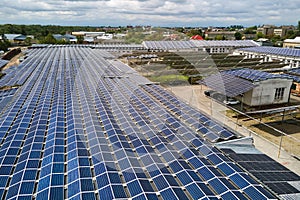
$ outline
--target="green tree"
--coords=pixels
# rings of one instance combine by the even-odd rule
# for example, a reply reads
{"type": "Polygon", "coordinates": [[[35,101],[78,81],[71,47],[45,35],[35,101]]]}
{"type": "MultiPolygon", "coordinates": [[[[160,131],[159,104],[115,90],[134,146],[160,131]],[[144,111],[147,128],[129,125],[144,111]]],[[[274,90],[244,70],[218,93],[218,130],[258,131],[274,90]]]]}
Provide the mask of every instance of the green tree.
{"type": "Polygon", "coordinates": [[[45,44],[56,44],[57,41],[56,40],[53,36],[53,35],[49,33],[49,34],[40,41],[40,43],[45,44]]]}
{"type": "Polygon", "coordinates": [[[246,31],[245,29],[244,34],[255,34],[257,29],[257,26],[252,26],[254,27],[250,27],[246,28],[246,31]]]}
{"type": "Polygon", "coordinates": [[[292,30],[288,30],[286,35],[285,38],[286,39],[292,39],[296,37],[297,35],[297,33],[296,32],[292,30]]]}
{"type": "Polygon", "coordinates": [[[262,38],[266,37],[265,36],[263,33],[259,32],[256,34],[256,39],[262,38]]]}
{"type": "Polygon", "coordinates": [[[11,45],[9,41],[6,39],[4,35],[2,35],[2,40],[0,40],[0,50],[4,51],[8,51],[8,49],[11,45]]]}
{"type": "Polygon", "coordinates": [[[242,38],[242,34],[240,32],[236,32],[234,35],[236,40],[241,40],[242,38]]]}
{"type": "Polygon", "coordinates": [[[82,44],[84,41],[84,36],[80,35],[78,35],[77,37],[76,35],[77,41],[78,44],[82,44]]]}
{"type": "Polygon", "coordinates": [[[27,37],[24,42],[26,44],[24,45],[30,46],[32,43],[32,39],[29,37],[27,37]]]}
{"type": "Polygon", "coordinates": [[[199,35],[202,36],[202,30],[200,29],[194,29],[190,30],[187,34],[186,32],[187,36],[191,37],[195,35],[199,35]]]}

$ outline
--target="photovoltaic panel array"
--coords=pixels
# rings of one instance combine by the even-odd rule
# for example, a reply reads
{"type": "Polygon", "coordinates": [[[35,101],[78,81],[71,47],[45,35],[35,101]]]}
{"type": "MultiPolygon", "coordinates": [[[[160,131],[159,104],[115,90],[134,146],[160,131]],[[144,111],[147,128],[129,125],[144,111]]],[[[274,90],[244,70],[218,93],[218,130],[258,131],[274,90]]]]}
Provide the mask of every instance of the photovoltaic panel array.
{"type": "Polygon", "coordinates": [[[211,75],[207,77],[199,83],[206,85],[213,90],[217,91],[229,97],[235,97],[246,92],[247,92],[255,87],[255,86],[252,82],[242,78],[240,78],[234,75],[230,74],[222,73],[223,72],[220,73],[211,75]]]}
{"type": "Polygon", "coordinates": [[[293,82],[300,83],[300,76],[299,75],[295,75],[292,73],[284,73],[286,74],[281,74],[282,77],[289,79],[293,79],[293,82]]]}
{"type": "Polygon", "coordinates": [[[192,41],[196,47],[236,47],[255,47],[259,46],[259,44],[252,40],[192,40],[192,41]]]}
{"type": "Polygon", "coordinates": [[[142,43],[145,48],[151,50],[167,50],[184,49],[188,49],[216,47],[231,47],[235,48],[242,47],[248,47],[259,46],[257,43],[251,40],[242,40],[238,41],[234,40],[218,41],[194,40],[190,40],[188,41],[145,41],[142,43]]]}
{"type": "Polygon", "coordinates": [[[8,103],[10,102],[14,95],[17,91],[17,88],[11,88],[13,89],[0,90],[0,115],[1,113],[1,112],[3,109],[7,104],[8,103]]]}
{"type": "Polygon", "coordinates": [[[107,51],[125,50],[144,50],[144,46],[140,44],[98,44],[96,45],[92,45],[93,48],[99,49],[107,51]]]}
{"type": "Polygon", "coordinates": [[[296,69],[292,69],[287,72],[300,76],[300,68],[294,68],[296,69]]]}
{"type": "Polygon", "coordinates": [[[5,65],[9,63],[9,61],[1,59],[0,60],[0,69],[2,69],[5,65]]]}
{"type": "MultiPolygon", "coordinates": [[[[102,57],[98,50],[82,46],[53,46],[31,50],[26,61],[20,68],[27,67],[29,72],[11,101],[2,111],[0,118],[0,199],[87,199],[205,199],[277,199],[263,185],[257,182],[230,160],[209,141],[228,140],[237,137],[232,131],[179,100],[159,86],[139,84],[128,76],[123,76],[122,70],[127,67],[102,57]],[[34,68],[27,66],[26,62],[33,62],[34,68]]],[[[13,76],[22,75],[16,70],[13,76]]]]}
{"type": "Polygon", "coordinates": [[[196,46],[192,43],[194,42],[188,41],[145,41],[141,44],[147,49],[152,50],[164,50],[181,49],[187,49],[196,48],[196,46]]]}
{"type": "Polygon", "coordinates": [[[298,49],[287,48],[273,47],[268,47],[263,46],[259,47],[253,47],[238,49],[242,51],[254,52],[263,54],[267,54],[281,56],[300,57],[300,50],[298,49]]]}
{"type": "Polygon", "coordinates": [[[0,79],[0,87],[10,86],[10,87],[23,85],[25,82],[31,75],[34,71],[38,70],[38,65],[47,61],[43,57],[45,56],[50,56],[51,51],[50,53],[49,51],[47,55],[41,53],[38,49],[34,49],[28,54],[28,58],[23,61],[20,65],[11,67],[7,69],[5,69],[2,73],[6,74],[0,79]],[[30,56],[33,55],[35,56],[30,56]]]}
{"type": "Polygon", "coordinates": [[[300,177],[296,174],[287,169],[286,167],[280,164],[269,157],[263,154],[255,153],[238,153],[230,149],[221,149],[240,165],[252,174],[259,180],[266,184],[269,188],[279,195],[284,199],[300,199],[300,180],[299,182],[300,177]]]}
{"type": "Polygon", "coordinates": [[[283,74],[274,74],[257,70],[256,70],[245,68],[241,69],[234,69],[230,70],[222,71],[222,73],[227,74],[233,75],[239,77],[252,81],[260,81],[277,78],[286,79],[284,78],[292,79],[289,77],[287,77],[283,74]]]}

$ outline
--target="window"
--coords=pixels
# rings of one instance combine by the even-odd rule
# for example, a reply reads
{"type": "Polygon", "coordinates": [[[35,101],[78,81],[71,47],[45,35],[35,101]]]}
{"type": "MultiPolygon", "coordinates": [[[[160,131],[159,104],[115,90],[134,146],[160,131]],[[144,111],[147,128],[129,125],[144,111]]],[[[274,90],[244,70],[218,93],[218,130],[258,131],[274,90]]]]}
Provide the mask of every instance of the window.
{"type": "Polygon", "coordinates": [[[284,92],[285,88],[276,88],[275,93],[275,94],[274,100],[282,100],[284,95],[284,92]]]}

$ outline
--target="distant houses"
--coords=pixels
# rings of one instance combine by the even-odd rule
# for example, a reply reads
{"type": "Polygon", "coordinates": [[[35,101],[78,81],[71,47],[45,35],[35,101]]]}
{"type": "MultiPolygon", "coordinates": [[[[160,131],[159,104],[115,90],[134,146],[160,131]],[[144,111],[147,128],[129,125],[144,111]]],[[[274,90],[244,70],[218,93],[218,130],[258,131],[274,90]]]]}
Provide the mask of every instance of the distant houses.
{"type": "Polygon", "coordinates": [[[77,37],[73,35],[69,34],[62,35],[60,34],[53,34],[53,36],[56,40],[61,41],[63,41],[71,43],[77,43],[77,37]]]}
{"type": "Polygon", "coordinates": [[[24,44],[24,43],[26,39],[26,38],[30,38],[32,39],[35,37],[33,36],[27,36],[20,34],[4,34],[4,38],[0,38],[2,39],[5,39],[9,41],[12,45],[20,45],[24,44]]]}
{"type": "Polygon", "coordinates": [[[300,50],[300,37],[297,37],[293,39],[288,39],[284,40],[283,47],[290,48],[299,48],[300,50]]]}

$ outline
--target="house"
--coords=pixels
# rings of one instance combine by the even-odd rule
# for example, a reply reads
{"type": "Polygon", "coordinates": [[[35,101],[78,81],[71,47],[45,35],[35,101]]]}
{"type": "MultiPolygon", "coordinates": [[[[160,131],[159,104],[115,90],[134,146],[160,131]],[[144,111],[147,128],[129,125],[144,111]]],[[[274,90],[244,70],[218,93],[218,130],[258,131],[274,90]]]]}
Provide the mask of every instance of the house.
{"type": "Polygon", "coordinates": [[[267,38],[259,38],[259,39],[255,41],[261,46],[273,46],[273,43],[267,38]]]}
{"type": "Polygon", "coordinates": [[[77,40],[76,36],[68,34],[63,35],[59,34],[53,34],[53,36],[56,40],[60,41],[64,41],[74,43],[78,42],[77,41],[77,40]]]}
{"type": "Polygon", "coordinates": [[[273,25],[264,25],[261,27],[257,28],[257,32],[259,32],[266,36],[272,36],[274,33],[275,26],[273,25]]]}
{"type": "Polygon", "coordinates": [[[279,28],[275,28],[274,31],[274,35],[281,37],[285,37],[288,33],[290,31],[294,31],[295,28],[292,26],[283,26],[279,28]]]}
{"type": "Polygon", "coordinates": [[[293,39],[288,39],[284,40],[283,45],[284,48],[300,48],[300,37],[297,37],[293,39]]]}
{"type": "Polygon", "coordinates": [[[252,82],[255,86],[254,88],[236,97],[240,101],[249,106],[257,106],[277,104],[281,104],[288,103],[289,101],[291,88],[293,83],[293,79],[289,77],[279,74],[273,74],[256,70],[243,68],[245,69],[236,69],[224,71],[221,73],[229,74],[245,79],[252,82]]]}
{"type": "Polygon", "coordinates": [[[4,36],[10,43],[15,44],[20,44],[24,42],[27,37],[27,36],[20,34],[4,34],[4,36]]]}
{"type": "Polygon", "coordinates": [[[195,35],[190,38],[192,40],[204,40],[202,36],[198,35],[195,35]]]}

